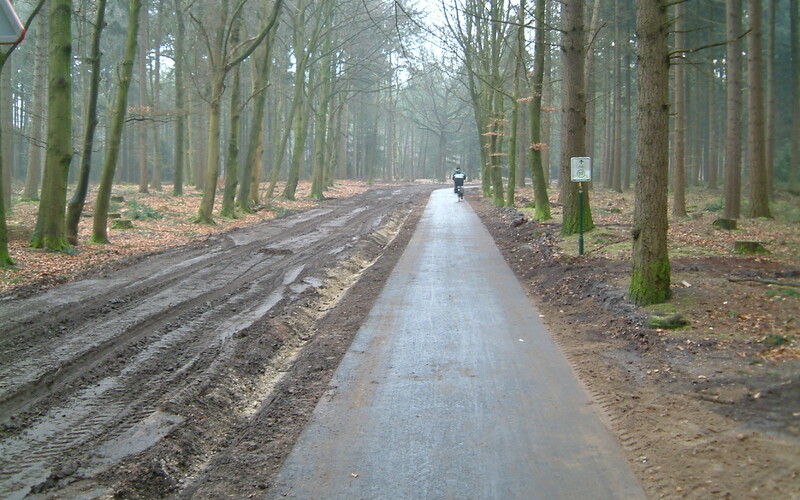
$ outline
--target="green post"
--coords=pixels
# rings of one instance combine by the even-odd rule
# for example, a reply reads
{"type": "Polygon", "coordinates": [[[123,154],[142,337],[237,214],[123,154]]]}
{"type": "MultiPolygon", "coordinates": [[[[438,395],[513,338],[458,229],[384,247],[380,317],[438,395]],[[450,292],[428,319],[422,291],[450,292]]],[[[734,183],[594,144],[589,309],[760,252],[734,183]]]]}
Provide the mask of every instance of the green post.
{"type": "Polygon", "coordinates": [[[579,182],[579,233],[579,255],[583,255],[584,251],[584,239],[583,235],[584,219],[584,209],[583,190],[583,186],[582,182],[579,182]]]}

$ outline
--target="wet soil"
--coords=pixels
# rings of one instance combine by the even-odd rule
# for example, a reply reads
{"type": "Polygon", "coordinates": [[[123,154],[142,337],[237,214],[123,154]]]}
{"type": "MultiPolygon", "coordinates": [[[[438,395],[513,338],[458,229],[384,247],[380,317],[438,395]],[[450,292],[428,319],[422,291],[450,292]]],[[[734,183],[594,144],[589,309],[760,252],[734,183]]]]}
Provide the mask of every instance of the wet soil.
{"type": "Polygon", "coordinates": [[[129,498],[189,497],[196,498],[245,497],[262,493],[292,445],[412,233],[431,188],[422,185],[375,189],[348,199],[327,201],[322,207],[209,238],[203,242],[170,250],[44,291],[23,290],[0,297],[0,498],[108,497],[129,498]]]}
{"type": "MultiPolygon", "coordinates": [[[[431,188],[424,185],[376,189],[312,209],[86,274],[83,279],[44,290],[30,287],[0,297],[0,498],[236,498],[263,497],[413,232],[431,188]]],[[[651,498],[800,498],[800,363],[793,355],[798,297],[766,296],[759,281],[729,281],[759,279],[799,281],[792,266],[764,258],[673,258],[674,305],[691,323],[680,331],[647,327],[649,311],[634,306],[625,300],[626,260],[597,255],[578,257],[559,251],[558,225],[522,222],[516,210],[500,210],[472,195],[467,197],[535,302],[555,338],[621,444],[651,498]],[[781,346],[762,342],[771,332],[791,341],[781,346]]]]}

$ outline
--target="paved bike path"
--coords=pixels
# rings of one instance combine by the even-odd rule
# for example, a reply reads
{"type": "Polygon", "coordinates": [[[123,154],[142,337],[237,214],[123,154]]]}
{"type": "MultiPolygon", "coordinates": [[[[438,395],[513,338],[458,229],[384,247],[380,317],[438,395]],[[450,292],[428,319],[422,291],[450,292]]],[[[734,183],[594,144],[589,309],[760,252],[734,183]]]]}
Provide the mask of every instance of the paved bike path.
{"type": "Polygon", "coordinates": [[[269,498],[346,499],[630,499],[646,498],[617,444],[594,411],[590,401],[483,225],[466,202],[458,202],[451,190],[434,191],[410,243],[333,378],[329,392],[322,399],[271,489],[269,498]]]}

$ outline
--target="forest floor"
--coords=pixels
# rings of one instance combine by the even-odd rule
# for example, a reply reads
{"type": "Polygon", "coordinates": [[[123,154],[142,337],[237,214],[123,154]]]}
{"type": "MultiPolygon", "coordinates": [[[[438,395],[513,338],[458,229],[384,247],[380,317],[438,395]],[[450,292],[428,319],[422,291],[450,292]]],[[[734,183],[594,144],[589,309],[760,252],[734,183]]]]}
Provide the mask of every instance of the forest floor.
{"type": "MultiPolygon", "coordinates": [[[[176,200],[167,194],[140,195],[131,187],[117,207],[123,217],[134,219],[134,230],[111,230],[112,245],[81,245],[76,256],[55,255],[25,248],[35,217],[35,205],[17,204],[11,217],[11,252],[19,269],[0,271],[0,308],[21,308],[4,320],[0,367],[23,361],[45,374],[26,383],[0,373],[0,447],[15,469],[0,475],[0,494],[28,486],[31,497],[103,496],[205,498],[262,496],[307,420],[338,363],[414,230],[430,186],[392,187],[341,182],[323,203],[306,200],[307,185],[294,202],[282,202],[240,220],[219,219],[216,228],[191,224],[200,199],[196,192],[176,200]],[[260,312],[264,306],[244,297],[268,282],[284,292],[262,320],[245,320],[251,308],[260,312]],[[115,339],[109,331],[146,306],[152,314],[115,339]],[[45,444],[42,434],[64,426],[63,437],[45,444]],[[313,240],[320,227],[340,227],[324,240],[313,240]],[[181,303],[179,296],[207,286],[209,291],[181,303]],[[45,370],[49,357],[62,356],[60,368],[45,370]],[[132,435],[151,445],[145,451],[136,447],[132,435]],[[69,354],[73,334],[82,351],[69,354]],[[231,282],[204,283],[230,273],[231,282]],[[36,454],[24,452],[31,442],[37,443],[36,454]],[[217,253],[224,262],[206,260],[217,253]]],[[[560,238],[559,207],[553,198],[554,219],[544,224],[530,221],[529,190],[518,191],[517,208],[496,208],[470,188],[467,197],[541,312],[551,332],[621,444],[651,498],[800,498],[800,203],[796,197],[776,200],[777,220],[740,220],[738,231],[719,231],[710,224],[720,213],[719,195],[690,192],[688,218],[670,218],[673,299],[667,304],[639,309],[626,301],[633,196],[596,189],[590,195],[596,229],[586,234],[585,255],[577,256],[577,237],[560,238]],[[730,249],[737,240],[759,241],[772,253],[758,256],[735,256],[730,249]],[[679,330],[650,327],[650,315],[685,317],[689,324],[679,330]]]]}
{"type": "Polygon", "coordinates": [[[670,218],[669,248],[672,268],[672,298],[668,303],[639,309],[624,298],[630,281],[632,196],[598,189],[591,192],[595,230],[585,233],[585,253],[579,257],[577,236],[560,238],[560,207],[553,201],[554,220],[541,224],[530,220],[534,210],[523,208],[533,193],[518,192],[517,209],[497,209],[487,199],[472,203],[508,261],[536,303],[548,327],[620,441],[649,496],[653,498],[800,498],[800,198],[785,197],[776,202],[777,219],[739,219],[737,231],[721,231],[711,225],[720,214],[719,194],[698,191],[688,194],[688,218],[670,218]],[[734,241],[760,241],[770,253],[753,257],[732,253],[734,241]],[[688,324],[675,330],[650,326],[651,318],[683,317],[688,324]]]}
{"type": "MultiPolygon", "coordinates": [[[[196,224],[192,222],[198,211],[202,193],[189,185],[184,188],[184,196],[173,197],[168,186],[165,190],[139,194],[137,185],[115,185],[110,209],[109,228],[110,245],[93,245],[85,244],[91,234],[96,184],[87,198],[83,219],[79,227],[79,245],[76,255],[59,254],[27,248],[34,227],[38,208],[38,201],[16,202],[8,218],[9,236],[9,251],[16,265],[15,269],[0,269],[0,293],[24,286],[33,285],[37,287],[66,282],[93,270],[137,256],[175,247],[238,228],[273,219],[294,212],[306,210],[318,206],[318,202],[309,198],[310,183],[299,183],[295,201],[276,198],[252,214],[242,214],[234,219],[221,217],[215,214],[215,225],[196,224]],[[133,229],[114,229],[114,217],[133,220],[133,229]]],[[[325,194],[330,198],[343,198],[362,193],[370,188],[365,182],[344,181],[338,183],[325,194]]],[[[218,195],[215,210],[219,209],[222,195],[218,195]]],[[[283,192],[280,184],[275,192],[283,192]]]]}

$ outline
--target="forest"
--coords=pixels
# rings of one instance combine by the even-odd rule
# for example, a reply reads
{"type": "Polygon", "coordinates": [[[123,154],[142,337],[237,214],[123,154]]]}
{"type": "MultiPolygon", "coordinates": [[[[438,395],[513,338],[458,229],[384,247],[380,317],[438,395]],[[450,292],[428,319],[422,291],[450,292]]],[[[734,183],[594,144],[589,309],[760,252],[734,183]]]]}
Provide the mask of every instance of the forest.
{"type": "Polygon", "coordinates": [[[295,199],[299,180],[311,181],[311,199],[322,199],[336,180],[390,181],[445,180],[456,166],[465,169],[497,206],[514,205],[516,187],[533,185],[537,220],[551,218],[547,190],[558,189],[563,209],[563,235],[593,228],[588,189],[584,210],[578,210],[578,183],[570,182],[570,158],[592,157],[592,183],[635,194],[631,298],[641,304],[660,302],[669,297],[669,261],[666,250],[667,211],[685,217],[688,189],[718,190],[724,203],[724,219],[772,217],[771,200],[779,193],[797,193],[800,134],[800,41],[797,0],[587,0],[490,0],[17,0],[12,4],[27,32],[23,41],[0,47],[0,191],[0,265],[12,266],[6,219],[17,203],[38,201],[38,217],[29,246],[59,252],[74,252],[77,245],[106,243],[110,199],[115,185],[132,184],[141,192],[169,191],[177,198],[189,184],[204,193],[194,222],[203,224],[249,212],[272,198],[295,199]],[[78,242],[77,229],[88,201],[93,203],[91,239],[78,242]]]}

